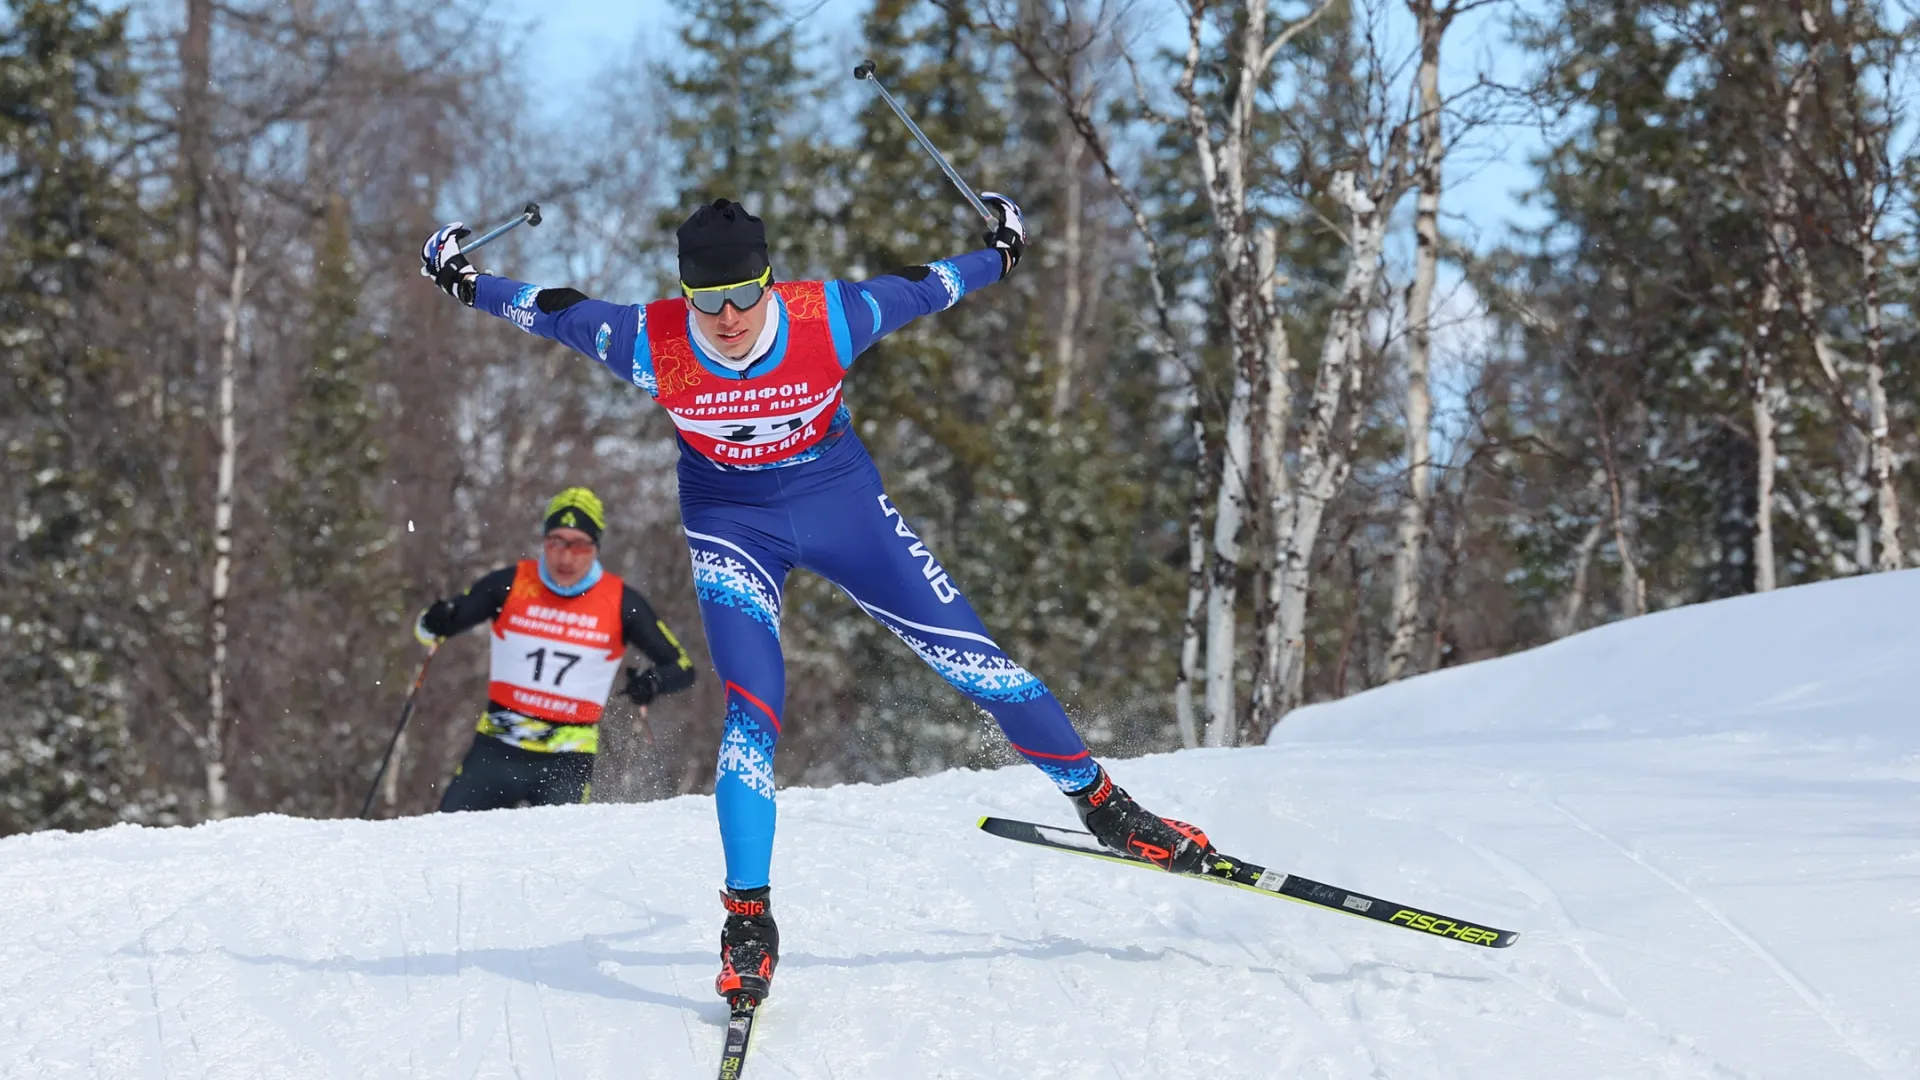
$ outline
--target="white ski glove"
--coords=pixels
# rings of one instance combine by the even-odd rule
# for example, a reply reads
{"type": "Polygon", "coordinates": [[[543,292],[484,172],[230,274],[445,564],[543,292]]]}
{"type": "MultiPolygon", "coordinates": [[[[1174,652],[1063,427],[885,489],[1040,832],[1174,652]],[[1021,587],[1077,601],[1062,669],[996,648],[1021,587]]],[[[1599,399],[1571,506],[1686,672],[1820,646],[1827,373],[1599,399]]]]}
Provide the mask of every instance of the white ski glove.
{"type": "Polygon", "coordinates": [[[443,226],[432,234],[423,245],[421,254],[422,276],[432,279],[439,288],[465,305],[472,307],[475,295],[475,282],[478,272],[459,248],[459,241],[472,234],[461,222],[453,222],[443,226]]]}
{"type": "Polygon", "coordinates": [[[997,224],[985,233],[984,238],[988,244],[1001,252],[1003,263],[1003,279],[1020,260],[1028,240],[1021,211],[1009,197],[993,192],[981,192],[980,199],[998,218],[997,224]]]}

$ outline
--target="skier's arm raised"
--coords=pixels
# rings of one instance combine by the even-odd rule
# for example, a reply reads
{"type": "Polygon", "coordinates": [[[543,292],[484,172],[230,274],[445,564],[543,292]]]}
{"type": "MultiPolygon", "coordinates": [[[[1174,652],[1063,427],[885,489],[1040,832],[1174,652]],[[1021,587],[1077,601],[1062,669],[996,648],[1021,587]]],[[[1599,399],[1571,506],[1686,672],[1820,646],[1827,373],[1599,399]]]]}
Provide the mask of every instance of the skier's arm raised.
{"type": "Polygon", "coordinates": [[[498,616],[510,594],[517,568],[510,566],[490,573],[480,579],[463,594],[451,599],[437,599],[423,611],[416,622],[415,637],[424,644],[432,644],[436,641],[454,636],[498,616]]]}
{"type": "Polygon", "coordinates": [[[928,264],[909,267],[857,283],[837,281],[827,287],[839,290],[852,345],[846,365],[872,345],[917,318],[948,309],[966,295],[999,281],[1018,263],[1027,241],[1021,212],[1007,197],[989,192],[981,197],[1000,217],[1000,223],[986,235],[990,247],[928,264]]]}
{"type": "Polygon", "coordinates": [[[632,375],[634,344],[639,325],[639,308],[591,298],[572,288],[546,288],[505,277],[480,273],[459,250],[458,243],[465,230],[458,222],[441,227],[422,246],[422,273],[463,304],[510,321],[523,330],[564,345],[606,366],[617,377],[627,381],[632,375]]]}

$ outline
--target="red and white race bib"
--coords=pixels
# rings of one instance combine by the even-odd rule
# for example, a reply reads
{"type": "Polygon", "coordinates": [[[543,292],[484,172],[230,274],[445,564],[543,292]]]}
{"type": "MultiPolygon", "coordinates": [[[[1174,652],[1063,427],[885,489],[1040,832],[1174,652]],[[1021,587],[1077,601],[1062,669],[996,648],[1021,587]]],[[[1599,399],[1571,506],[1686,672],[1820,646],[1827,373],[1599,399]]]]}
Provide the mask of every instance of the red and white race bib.
{"type": "Polygon", "coordinates": [[[786,353],[770,374],[746,379],[721,377],[700,364],[687,329],[688,311],[684,299],[664,300],[645,306],[644,325],[655,378],[654,396],[689,445],[713,461],[733,465],[764,465],[799,455],[824,438],[841,403],[844,372],[833,339],[822,282],[783,282],[773,286],[786,312],[786,353]]]}

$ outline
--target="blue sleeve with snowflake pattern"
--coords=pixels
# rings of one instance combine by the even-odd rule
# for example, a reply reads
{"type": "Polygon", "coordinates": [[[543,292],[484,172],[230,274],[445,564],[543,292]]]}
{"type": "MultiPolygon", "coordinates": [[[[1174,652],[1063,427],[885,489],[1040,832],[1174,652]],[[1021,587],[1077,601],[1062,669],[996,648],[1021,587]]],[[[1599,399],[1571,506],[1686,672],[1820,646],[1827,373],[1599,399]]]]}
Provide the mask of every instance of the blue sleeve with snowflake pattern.
{"type": "Polygon", "coordinates": [[[841,360],[849,368],[853,359],[884,337],[921,316],[947,310],[966,295],[999,281],[1002,273],[1002,258],[996,249],[983,249],[917,267],[912,267],[859,282],[833,281],[827,287],[839,292],[839,307],[844,315],[851,346],[841,360]]]}
{"type": "MultiPolygon", "coordinates": [[[[543,310],[540,300],[541,287],[501,276],[481,274],[475,282],[475,309],[508,320],[526,332],[560,343],[600,363],[619,379],[641,384],[640,376],[652,372],[644,340],[639,338],[640,307],[569,295],[569,302],[553,311],[543,310]]],[[[558,294],[572,290],[543,290],[558,294]]]]}

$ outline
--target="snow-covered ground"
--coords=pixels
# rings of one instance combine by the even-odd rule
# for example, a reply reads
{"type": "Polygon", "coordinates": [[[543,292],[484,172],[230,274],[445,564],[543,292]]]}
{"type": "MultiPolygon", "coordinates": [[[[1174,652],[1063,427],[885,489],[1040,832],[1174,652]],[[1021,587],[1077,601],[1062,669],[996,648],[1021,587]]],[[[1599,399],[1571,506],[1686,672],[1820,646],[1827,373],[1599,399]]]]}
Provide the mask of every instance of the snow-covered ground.
{"type": "MultiPolygon", "coordinates": [[[[1317,1078],[1920,1077],[1920,573],[1865,578],[1663,614],[1299,713],[1268,748],[1179,754],[1119,764],[1117,776],[1152,806],[1205,825],[1223,849],[1315,878],[1523,932],[1512,949],[1489,951],[1289,903],[996,841],[972,828],[983,812],[1071,824],[1070,807],[1028,768],[784,794],[774,881],[786,953],[747,1073],[751,1077],[1312,1077],[1317,1078]]],[[[720,865],[709,799],[566,808],[369,823],[253,818],[176,831],[131,828],[0,840],[0,1074],[9,1077],[706,1077],[716,1068],[724,1009],[713,993],[720,865]]]]}

